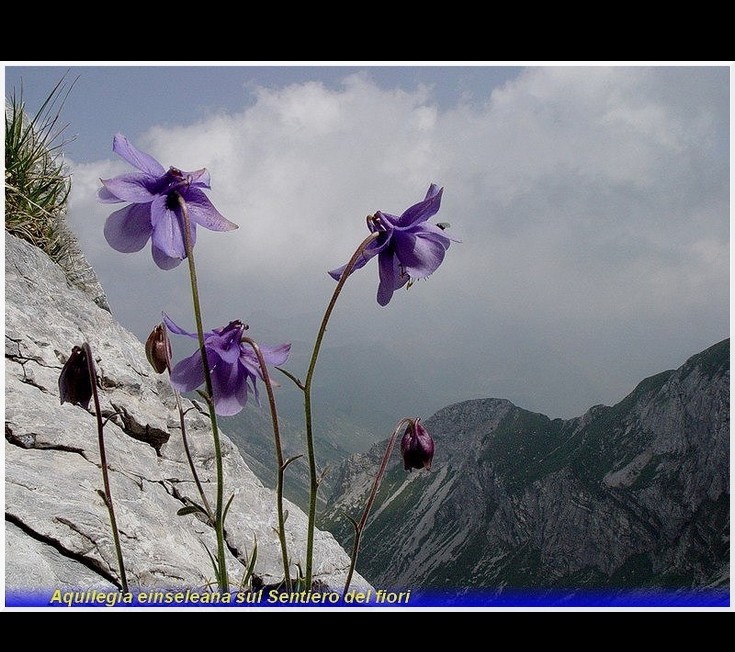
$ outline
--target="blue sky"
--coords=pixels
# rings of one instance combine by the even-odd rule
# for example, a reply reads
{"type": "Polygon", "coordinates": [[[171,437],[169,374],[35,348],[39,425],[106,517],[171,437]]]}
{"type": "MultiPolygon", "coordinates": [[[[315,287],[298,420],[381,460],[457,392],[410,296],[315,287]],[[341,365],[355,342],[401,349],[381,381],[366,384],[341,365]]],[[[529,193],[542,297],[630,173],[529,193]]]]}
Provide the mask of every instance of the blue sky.
{"type": "MultiPolygon", "coordinates": [[[[165,68],[158,66],[60,66],[7,66],[6,71],[6,89],[22,87],[29,106],[38,106],[65,72],[70,83],[76,79],[75,88],[68,98],[64,115],[75,120],[68,130],[75,138],[67,147],[67,155],[80,162],[97,160],[100,155],[100,143],[108,142],[111,133],[120,131],[132,138],[154,126],[185,124],[219,113],[239,111],[255,102],[254,90],[260,87],[281,87],[317,79],[329,89],[340,88],[345,77],[367,69],[354,66],[261,66],[244,68],[240,66],[177,66],[165,68]]],[[[431,86],[433,98],[441,107],[452,107],[460,96],[468,101],[483,100],[493,88],[516,76],[521,69],[516,66],[493,67],[409,66],[374,66],[369,69],[369,76],[382,87],[401,87],[411,92],[420,84],[431,86]]]]}
{"type": "MultiPolygon", "coordinates": [[[[231,67],[71,67],[66,78],[78,79],[61,114],[73,139],[65,150],[74,182],[68,219],[108,293],[114,313],[123,324],[144,339],[164,308],[181,326],[192,327],[185,266],[163,273],[154,266],[148,249],[130,256],[109,249],[101,232],[110,207],[95,202],[99,180],[128,169],[111,151],[113,135],[119,131],[163,163],[185,169],[208,168],[212,176],[211,201],[241,229],[229,235],[200,231],[197,247],[208,328],[239,318],[251,323],[251,334],[266,343],[293,341],[297,359],[307,350],[334,284],[325,272],[345,262],[365,234],[365,215],[380,210],[398,214],[421,198],[432,181],[446,187],[439,220],[450,222],[453,243],[442,266],[432,277],[396,294],[386,309],[376,305],[377,268],[370,264],[352,278],[334,316],[326,345],[356,353],[343,358],[361,366],[330,369],[352,386],[365,383],[366,401],[382,377],[406,379],[395,409],[414,404],[428,413],[454,401],[479,397],[507,398],[522,407],[557,417],[577,416],[594,404],[618,402],[641,378],[682,364],[686,358],[729,335],[729,70],[728,66],[650,67],[335,66],[231,67]]],[[[68,67],[8,66],[5,70],[6,93],[21,82],[28,107],[37,106],[68,67]]]]}

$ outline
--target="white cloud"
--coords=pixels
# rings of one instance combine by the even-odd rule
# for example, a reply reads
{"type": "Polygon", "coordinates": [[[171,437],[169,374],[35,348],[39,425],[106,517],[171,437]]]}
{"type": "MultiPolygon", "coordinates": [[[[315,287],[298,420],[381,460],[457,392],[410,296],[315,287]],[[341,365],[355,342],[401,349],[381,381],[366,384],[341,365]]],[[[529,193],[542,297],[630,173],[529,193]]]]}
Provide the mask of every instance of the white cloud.
{"type": "MultiPolygon", "coordinates": [[[[271,329],[297,330],[292,339],[310,339],[298,326],[313,322],[334,287],[325,270],[345,262],[366,232],[363,218],[377,209],[397,213],[422,198],[430,181],[446,186],[440,219],[452,222],[451,235],[464,241],[451,247],[444,266],[430,279],[396,295],[388,309],[373,307],[378,274],[373,264],[352,279],[329,337],[346,339],[350,333],[389,340],[435,375],[427,381],[450,401],[474,395],[505,395],[523,406],[569,416],[595,402],[616,400],[642,373],[655,372],[727,335],[728,265],[728,138],[727,69],[571,68],[532,68],[479,104],[460,103],[441,111],[425,86],[412,91],[380,88],[365,75],[351,76],[336,91],[314,82],[257,91],[254,104],[238,113],[212,115],[193,125],[153,127],[137,145],[166,164],[188,169],[208,166],[213,179],[212,201],[240,230],[227,234],[200,232],[196,253],[213,322],[264,312],[272,318],[271,329]],[[658,333],[664,324],[676,331],[669,344],[658,333]],[[449,336],[455,351],[447,357],[444,344],[449,336]]],[[[144,306],[154,317],[159,306],[187,313],[185,271],[157,273],[147,251],[132,258],[106,249],[100,233],[108,207],[94,203],[97,179],[126,169],[124,164],[107,160],[75,167],[71,220],[124,321],[142,330],[144,306]],[[142,298],[143,287],[155,293],[152,299],[142,298]]]]}

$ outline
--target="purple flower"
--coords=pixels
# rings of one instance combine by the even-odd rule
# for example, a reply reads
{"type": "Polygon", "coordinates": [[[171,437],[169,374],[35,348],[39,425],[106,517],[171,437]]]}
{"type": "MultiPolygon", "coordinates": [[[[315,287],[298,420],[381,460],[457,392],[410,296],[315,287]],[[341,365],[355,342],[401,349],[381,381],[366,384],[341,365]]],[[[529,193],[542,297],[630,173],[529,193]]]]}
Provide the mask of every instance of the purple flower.
{"type": "Polygon", "coordinates": [[[404,466],[405,470],[419,469],[425,468],[430,471],[434,453],[434,442],[431,436],[417,418],[411,421],[404,434],[401,441],[401,454],[404,461],[404,466]]]}
{"type": "MultiPolygon", "coordinates": [[[[240,412],[246,403],[249,389],[253,391],[257,402],[260,403],[256,381],[258,377],[263,381],[263,375],[257,358],[251,346],[241,342],[246,326],[238,319],[221,328],[204,333],[205,347],[212,380],[215,408],[216,414],[229,417],[240,412]]],[[[171,372],[171,383],[182,393],[194,390],[203,384],[205,380],[200,350],[198,348],[192,355],[175,365],[171,372]]],[[[283,344],[275,347],[259,345],[267,365],[280,365],[286,362],[290,350],[291,344],[283,344]]],[[[171,332],[197,339],[197,335],[186,331],[177,326],[165,313],[163,319],[167,327],[171,332]]]]}
{"type": "MultiPolygon", "coordinates": [[[[427,220],[439,211],[443,189],[431,183],[424,200],[408,208],[400,217],[379,211],[373,216],[368,217],[368,227],[371,232],[380,232],[379,237],[367,246],[354,268],[358,269],[364,266],[373,256],[378,255],[379,276],[380,280],[377,295],[378,302],[382,307],[388,304],[394,292],[410,281],[427,277],[437,269],[443,260],[451,241],[443,232],[444,228],[433,224],[427,224],[427,220]]],[[[339,280],[347,265],[328,272],[335,280],[339,280]]]]}
{"type": "Polygon", "coordinates": [[[202,191],[210,188],[210,176],[205,168],[191,172],[185,172],[171,166],[167,172],[159,162],[149,155],[136,149],[122,134],[116,134],[113,143],[113,151],[139,170],[102,181],[103,186],[98,193],[99,200],[105,203],[131,202],[128,206],[112,213],[107,219],[104,230],[105,237],[112,248],[123,253],[138,252],[151,238],[153,259],[160,269],[173,269],[186,257],[183,230],[183,219],[178,201],[177,192],[186,202],[191,222],[191,241],[196,242],[196,224],[214,231],[229,231],[239,227],[220,214],[202,191]]]}

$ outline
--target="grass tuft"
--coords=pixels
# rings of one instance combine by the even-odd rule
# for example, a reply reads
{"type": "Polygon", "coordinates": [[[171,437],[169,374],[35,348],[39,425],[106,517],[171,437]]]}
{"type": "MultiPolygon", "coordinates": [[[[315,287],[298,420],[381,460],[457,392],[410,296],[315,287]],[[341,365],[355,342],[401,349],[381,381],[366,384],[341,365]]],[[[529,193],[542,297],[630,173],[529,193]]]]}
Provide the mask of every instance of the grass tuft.
{"type": "Polygon", "coordinates": [[[39,247],[55,259],[65,256],[66,232],[61,226],[71,187],[71,179],[65,168],[63,158],[63,148],[68,141],[63,137],[66,126],[60,123],[60,112],[73,84],[68,85],[62,77],[34,116],[29,116],[23,99],[22,86],[18,93],[14,88],[6,103],[5,142],[5,200],[6,204],[5,225],[7,231],[39,247]]]}
{"type": "Polygon", "coordinates": [[[67,126],[60,119],[63,106],[78,78],[69,83],[65,75],[56,84],[35,114],[31,115],[27,110],[22,87],[17,92],[15,87],[6,99],[5,114],[5,230],[41,249],[60,265],[71,283],[94,295],[96,303],[107,308],[106,300],[93,271],[84,257],[76,237],[65,222],[66,210],[71,187],[71,178],[64,161],[64,147],[72,140],[65,137],[67,126]]]}

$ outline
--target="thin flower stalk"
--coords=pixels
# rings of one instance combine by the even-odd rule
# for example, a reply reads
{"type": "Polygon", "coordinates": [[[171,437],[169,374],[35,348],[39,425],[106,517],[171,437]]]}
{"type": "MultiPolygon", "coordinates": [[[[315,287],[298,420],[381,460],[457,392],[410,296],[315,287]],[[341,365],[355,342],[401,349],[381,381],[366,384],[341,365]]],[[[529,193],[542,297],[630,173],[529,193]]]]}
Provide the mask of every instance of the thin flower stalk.
{"type": "Polygon", "coordinates": [[[185,421],[185,415],[179,391],[171,379],[172,357],[172,350],[165,323],[160,323],[154,327],[147,340],[145,346],[146,357],[154,371],[158,374],[168,373],[178,411],[183,444],[192,475],[200,496],[202,504],[198,506],[205,512],[210,524],[214,523],[212,512],[198,476],[189,447],[185,421]]]}
{"type": "Polygon", "coordinates": [[[217,542],[217,561],[218,583],[220,590],[224,592],[229,590],[229,585],[225,553],[223,508],[224,483],[221,445],[215,409],[211,375],[206,352],[196,270],[193,252],[193,246],[189,213],[186,202],[182,195],[177,192],[176,196],[182,215],[185,250],[189,268],[194,314],[197,328],[197,332],[203,367],[208,406],[213,435],[216,469],[216,496],[215,519],[214,523],[217,542]]]}
{"type": "Polygon", "coordinates": [[[343,593],[346,594],[351,583],[358,556],[361,539],[362,534],[365,528],[369,514],[371,510],[395,444],[396,439],[401,428],[406,424],[411,422],[411,419],[403,418],[397,424],[389,441],[384,455],[361,518],[358,523],[353,522],[355,529],[355,533],[350,565],[343,593]]]}
{"type": "Polygon", "coordinates": [[[174,395],[178,410],[183,443],[185,452],[190,469],[204,508],[206,512],[207,517],[211,523],[214,523],[214,517],[208,500],[195,467],[190,449],[186,432],[185,417],[179,392],[174,388],[174,395]]]}
{"type": "Polygon", "coordinates": [[[96,380],[96,373],[90,346],[85,342],[82,346],[85,355],[95,409],[95,413],[97,424],[99,449],[104,488],[104,500],[108,510],[118,563],[122,589],[125,594],[129,591],[117,524],[113,504],[110,486],[104,438],[103,424],[96,380]]]}
{"type": "Polygon", "coordinates": [[[434,454],[435,445],[431,436],[420,422],[418,417],[414,419],[404,418],[399,421],[389,441],[361,518],[359,523],[350,518],[355,530],[350,566],[344,589],[344,594],[348,592],[356,564],[362,535],[366,526],[368,517],[371,510],[395,444],[397,436],[404,424],[407,426],[401,441],[400,450],[404,465],[404,469],[410,472],[414,469],[423,469],[430,470],[434,454]]]}
{"type": "MultiPolygon", "coordinates": [[[[208,500],[202,486],[198,473],[194,464],[188,441],[185,420],[185,415],[180,394],[176,387],[172,386],[179,416],[183,445],[187,459],[193,478],[209,520],[212,524],[215,520],[208,500]]],[[[166,346],[162,347],[165,360],[165,368],[168,373],[170,378],[172,362],[170,345],[167,340],[166,346]]],[[[165,325],[160,325],[164,337],[168,340],[166,332],[165,325]]]]}
{"type": "Polygon", "coordinates": [[[284,572],[284,579],[286,591],[290,593],[292,588],[285,528],[285,514],[283,504],[284,475],[286,466],[281,440],[276,401],[265,358],[258,344],[249,337],[243,337],[240,341],[251,346],[258,360],[266,389],[270,409],[276,454],[277,472],[277,481],[276,485],[278,529],[284,572]]]}
{"type": "Polygon", "coordinates": [[[349,261],[342,270],[339,280],[324,314],[315,342],[309,366],[303,386],[307,452],[310,480],[310,493],[307,535],[305,582],[307,590],[311,588],[313,576],[313,550],[317,500],[317,495],[320,479],[317,473],[313,432],[312,407],[312,397],[311,388],[320,350],[329,320],[344,285],[347,279],[357,264],[362,258],[365,251],[379,236],[380,232],[372,232],[359,246],[349,261]]]}

